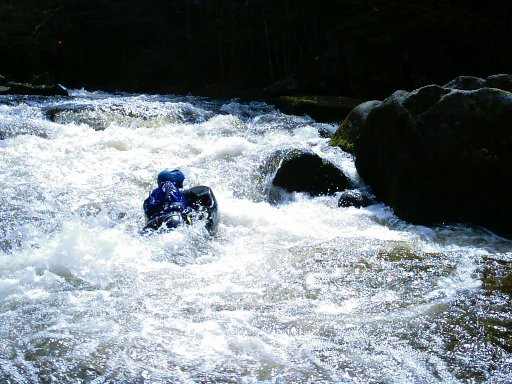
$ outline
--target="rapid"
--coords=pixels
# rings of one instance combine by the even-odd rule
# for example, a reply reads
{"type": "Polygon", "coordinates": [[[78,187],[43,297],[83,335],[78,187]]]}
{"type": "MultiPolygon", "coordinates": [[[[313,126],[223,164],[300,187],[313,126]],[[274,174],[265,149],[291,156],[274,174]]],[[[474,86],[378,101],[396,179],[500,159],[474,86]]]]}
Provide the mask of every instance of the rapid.
{"type": "Polygon", "coordinates": [[[359,209],[337,207],[337,195],[314,197],[294,192],[284,204],[268,204],[266,192],[273,175],[266,164],[278,150],[307,149],[334,163],[363,189],[351,156],[328,145],[328,135],[338,127],[319,123],[306,116],[285,115],[266,103],[211,99],[189,96],[119,94],[73,90],[71,97],[0,97],[0,383],[508,383],[512,382],[512,243],[483,229],[454,224],[436,227],[415,226],[399,220],[383,203],[359,209]],[[216,236],[210,237],[201,223],[166,233],[140,234],[145,222],[141,204],[155,185],[156,174],[164,168],[180,168],[186,175],[185,186],[210,185],[218,201],[221,219],[216,236]]]}

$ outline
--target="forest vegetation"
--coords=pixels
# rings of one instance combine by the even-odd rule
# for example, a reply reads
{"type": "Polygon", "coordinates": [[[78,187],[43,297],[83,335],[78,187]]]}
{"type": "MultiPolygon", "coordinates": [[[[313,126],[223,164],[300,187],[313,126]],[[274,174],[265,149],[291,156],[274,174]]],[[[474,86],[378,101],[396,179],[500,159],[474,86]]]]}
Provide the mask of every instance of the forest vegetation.
{"type": "Polygon", "coordinates": [[[35,76],[52,70],[47,54],[58,40],[63,42],[62,74],[59,80],[68,87],[135,92],[186,93],[215,96],[268,96],[302,94],[342,95],[362,99],[384,98],[397,89],[410,90],[428,84],[444,84],[458,75],[485,76],[497,73],[510,73],[512,61],[510,15],[511,5],[503,1],[480,2],[476,3],[456,0],[421,1],[417,0],[193,0],[3,0],[0,4],[0,74],[23,81],[30,81],[35,76]]]}

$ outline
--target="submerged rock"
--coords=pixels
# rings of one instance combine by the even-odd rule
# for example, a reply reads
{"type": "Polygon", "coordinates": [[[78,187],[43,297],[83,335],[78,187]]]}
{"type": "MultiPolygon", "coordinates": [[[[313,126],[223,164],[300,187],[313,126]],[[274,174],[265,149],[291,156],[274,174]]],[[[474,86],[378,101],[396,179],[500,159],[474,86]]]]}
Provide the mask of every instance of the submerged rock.
{"type": "Polygon", "coordinates": [[[348,190],[342,192],[339,198],[338,203],[338,207],[351,207],[360,208],[375,204],[375,202],[372,198],[361,191],[356,189],[348,190]]]}
{"type": "Polygon", "coordinates": [[[270,163],[278,163],[277,169],[268,189],[267,194],[271,202],[276,203],[282,201],[283,197],[280,191],[283,190],[287,192],[306,192],[313,196],[326,195],[332,195],[337,192],[342,191],[351,187],[351,183],[345,174],[333,164],[313,153],[299,150],[293,150],[286,153],[280,153],[275,156],[278,159],[273,159],[270,163]]]}
{"type": "MultiPolygon", "coordinates": [[[[512,235],[512,194],[509,186],[512,174],[512,94],[507,91],[488,87],[466,90],[431,85],[411,92],[398,91],[382,102],[377,101],[360,105],[353,110],[333,137],[331,143],[345,149],[349,148],[354,155],[358,173],[378,198],[393,208],[398,216],[413,223],[428,225],[447,222],[464,222],[480,225],[506,236],[512,235]]],[[[473,88],[482,83],[473,79],[460,79],[448,84],[453,87],[473,88]]],[[[507,83],[509,76],[490,76],[484,83],[507,83]]]]}

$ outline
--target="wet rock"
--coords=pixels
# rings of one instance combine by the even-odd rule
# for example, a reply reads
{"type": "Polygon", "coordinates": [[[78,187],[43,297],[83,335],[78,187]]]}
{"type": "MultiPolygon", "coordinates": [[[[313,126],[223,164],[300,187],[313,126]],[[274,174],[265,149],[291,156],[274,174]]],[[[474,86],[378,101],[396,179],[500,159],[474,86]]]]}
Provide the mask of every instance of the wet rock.
{"type": "Polygon", "coordinates": [[[462,90],[474,90],[484,88],[495,88],[510,92],[512,92],[512,75],[504,74],[496,74],[488,77],[484,79],[482,78],[467,76],[460,76],[451,81],[443,86],[443,88],[457,89],[462,90]]]}
{"type": "Polygon", "coordinates": [[[481,78],[469,76],[459,76],[453,80],[443,86],[444,88],[448,88],[464,90],[474,90],[482,88],[486,86],[486,81],[481,78]]]}
{"type": "Polygon", "coordinates": [[[272,101],[283,113],[298,115],[302,115],[306,114],[317,121],[324,122],[342,122],[349,112],[361,102],[361,100],[347,97],[337,96],[282,96],[272,101]]]}
{"type": "MultiPolygon", "coordinates": [[[[331,163],[315,154],[308,152],[297,150],[293,150],[287,153],[278,155],[279,163],[268,192],[269,200],[274,203],[282,201],[283,197],[279,192],[281,190],[288,192],[306,192],[313,196],[326,195],[331,195],[335,193],[351,187],[351,183],[341,170],[331,163]]],[[[271,161],[276,163],[276,158],[271,161]]]]}
{"type": "Polygon", "coordinates": [[[496,88],[510,92],[512,92],[512,75],[506,74],[496,74],[498,75],[494,75],[487,77],[486,82],[487,87],[496,88]]]}
{"type": "Polygon", "coordinates": [[[352,110],[344,120],[340,127],[331,138],[330,143],[331,145],[341,147],[345,152],[353,153],[355,146],[358,142],[362,127],[363,126],[368,114],[372,109],[375,106],[381,103],[381,102],[377,100],[369,101],[360,104],[352,110]]]}
{"type": "Polygon", "coordinates": [[[39,85],[28,83],[20,83],[16,82],[8,81],[0,88],[0,95],[28,95],[51,96],[69,96],[69,95],[66,89],[60,85],[39,85]]]}
{"type": "MultiPolygon", "coordinates": [[[[512,236],[512,195],[509,185],[512,178],[512,93],[503,90],[487,87],[470,90],[463,90],[432,85],[418,89],[412,92],[398,91],[383,101],[359,106],[349,115],[333,137],[332,143],[340,145],[343,141],[350,142],[358,172],[377,198],[392,207],[398,216],[413,223],[428,225],[449,222],[465,222],[483,226],[505,236],[512,236]]],[[[450,83],[454,87],[474,88],[481,81],[465,78],[450,83]]],[[[496,82],[507,83],[509,76],[501,76],[486,78],[485,84],[496,82]]]]}
{"type": "Polygon", "coordinates": [[[338,203],[338,207],[351,207],[360,208],[375,204],[375,201],[369,196],[365,194],[359,190],[353,189],[351,190],[347,190],[342,192],[339,198],[338,203]]]}

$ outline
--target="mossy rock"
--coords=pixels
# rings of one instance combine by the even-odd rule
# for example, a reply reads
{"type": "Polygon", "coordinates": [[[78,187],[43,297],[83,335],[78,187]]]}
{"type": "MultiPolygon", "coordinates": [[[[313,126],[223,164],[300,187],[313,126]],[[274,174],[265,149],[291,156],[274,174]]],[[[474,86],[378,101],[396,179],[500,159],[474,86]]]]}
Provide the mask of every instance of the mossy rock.
{"type": "Polygon", "coordinates": [[[354,153],[361,133],[361,129],[363,126],[368,114],[373,108],[382,102],[375,100],[362,103],[352,109],[339,128],[331,138],[330,143],[331,146],[337,146],[349,153],[354,153]]]}
{"type": "MultiPolygon", "coordinates": [[[[418,89],[412,92],[398,91],[383,101],[359,106],[352,111],[331,139],[331,143],[354,153],[357,172],[379,200],[389,205],[400,218],[413,223],[427,225],[453,222],[474,224],[485,227],[507,237],[512,236],[512,194],[509,185],[512,175],[512,134],[512,93],[505,90],[487,87],[470,90],[463,90],[432,85],[418,89]]],[[[499,76],[501,82],[509,81],[507,76],[499,76]]],[[[465,78],[458,80],[469,81],[474,80],[465,78]]]]}
{"type": "Polygon", "coordinates": [[[69,94],[65,88],[59,85],[37,85],[29,83],[8,82],[4,84],[4,90],[0,92],[0,94],[19,95],[25,95],[48,96],[69,96],[69,94]]]}
{"type": "Polygon", "coordinates": [[[496,74],[498,75],[494,75],[487,77],[486,82],[486,86],[492,88],[497,88],[505,91],[512,92],[512,75],[506,74],[496,74]]]}
{"type": "Polygon", "coordinates": [[[464,90],[475,90],[483,88],[495,88],[507,91],[512,92],[512,75],[506,74],[497,74],[488,77],[484,79],[476,77],[468,76],[460,76],[451,81],[443,86],[443,88],[455,89],[464,90]]]}
{"type": "Polygon", "coordinates": [[[465,90],[474,90],[482,88],[486,86],[486,80],[481,78],[470,76],[459,76],[443,86],[445,88],[465,90]]]}
{"type": "Polygon", "coordinates": [[[340,96],[282,96],[272,102],[283,112],[295,115],[307,115],[316,120],[322,122],[341,122],[353,108],[359,104],[361,100],[340,96]]]}

